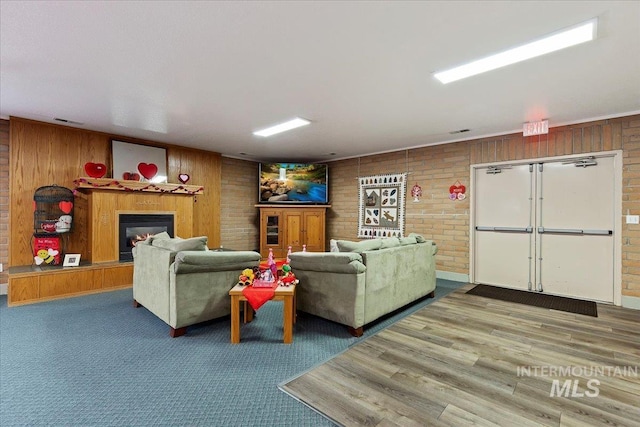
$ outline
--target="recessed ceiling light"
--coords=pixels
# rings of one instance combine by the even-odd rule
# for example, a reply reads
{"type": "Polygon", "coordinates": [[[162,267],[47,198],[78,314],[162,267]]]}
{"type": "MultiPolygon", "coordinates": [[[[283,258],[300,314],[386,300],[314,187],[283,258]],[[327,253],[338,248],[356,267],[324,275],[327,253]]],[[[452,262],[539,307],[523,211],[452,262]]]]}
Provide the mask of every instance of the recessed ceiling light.
{"type": "Polygon", "coordinates": [[[529,59],[592,40],[596,37],[597,18],[596,18],[562,31],[554,33],[548,36],[533,42],[456,67],[445,71],[435,73],[434,76],[444,84],[482,73],[529,59]]]}
{"type": "Polygon", "coordinates": [[[253,132],[254,135],[266,137],[293,129],[310,124],[308,120],[296,117],[295,119],[286,122],[267,128],[257,131],[253,132]]]}

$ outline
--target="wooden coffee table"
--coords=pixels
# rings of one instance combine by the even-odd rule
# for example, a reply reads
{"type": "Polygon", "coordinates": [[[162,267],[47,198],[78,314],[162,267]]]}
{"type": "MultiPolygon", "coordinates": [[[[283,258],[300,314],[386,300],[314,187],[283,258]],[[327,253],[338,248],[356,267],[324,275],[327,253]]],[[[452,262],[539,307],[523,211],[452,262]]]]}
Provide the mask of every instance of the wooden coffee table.
{"type": "MultiPolygon", "coordinates": [[[[275,294],[271,301],[283,301],[283,342],[289,344],[293,342],[293,325],[296,319],[295,300],[295,291],[296,285],[278,286],[275,290],[275,294]]],[[[247,301],[246,297],[241,293],[246,286],[236,285],[229,292],[231,299],[231,343],[235,344],[240,342],[240,303],[244,303],[244,324],[253,321],[254,310],[247,301]]]]}

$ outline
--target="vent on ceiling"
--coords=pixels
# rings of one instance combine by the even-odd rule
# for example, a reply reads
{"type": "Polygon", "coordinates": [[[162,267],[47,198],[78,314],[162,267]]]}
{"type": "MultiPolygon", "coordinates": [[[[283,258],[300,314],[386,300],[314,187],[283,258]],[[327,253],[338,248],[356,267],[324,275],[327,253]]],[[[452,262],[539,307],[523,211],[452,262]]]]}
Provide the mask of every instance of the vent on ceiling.
{"type": "Polygon", "coordinates": [[[78,125],[84,125],[84,123],[70,120],[61,118],[54,118],[55,121],[59,121],[59,122],[71,124],[78,125]]]}
{"type": "Polygon", "coordinates": [[[456,134],[468,132],[471,130],[469,129],[459,129],[461,130],[457,130],[449,132],[449,133],[453,135],[454,134],[456,134]]]}

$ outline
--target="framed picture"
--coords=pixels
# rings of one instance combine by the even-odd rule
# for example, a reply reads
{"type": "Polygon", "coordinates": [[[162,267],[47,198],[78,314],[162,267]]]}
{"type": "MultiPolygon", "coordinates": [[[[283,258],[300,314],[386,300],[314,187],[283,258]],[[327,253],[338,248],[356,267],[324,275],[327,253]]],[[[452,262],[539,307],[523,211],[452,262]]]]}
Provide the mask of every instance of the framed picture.
{"type": "Polygon", "coordinates": [[[123,179],[127,180],[146,181],[157,183],[167,183],[167,157],[165,148],[149,146],[112,140],[113,179],[118,180],[123,179]]]}
{"type": "Polygon", "coordinates": [[[63,267],[72,267],[79,266],[81,255],[82,254],[65,254],[64,260],[63,263],[63,267]]]}

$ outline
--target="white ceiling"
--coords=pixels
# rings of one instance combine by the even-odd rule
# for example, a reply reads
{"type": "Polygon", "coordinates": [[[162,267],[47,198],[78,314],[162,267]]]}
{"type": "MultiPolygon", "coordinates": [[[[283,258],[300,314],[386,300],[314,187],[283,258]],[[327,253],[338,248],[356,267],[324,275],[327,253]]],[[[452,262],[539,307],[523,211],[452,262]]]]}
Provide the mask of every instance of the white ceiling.
{"type": "Polygon", "coordinates": [[[548,118],[551,126],[640,112],[640,1],[511,1],[345,2],[323,1],[238,2],[136,1],[0,1],[0,115],[24,117],[53,123],[55,117],[83,123],[82,128],[216,151],[229,156],[254,160],[307,161],[329,160],[520,131],[524,122],[548,118]],[[447,85],[435,81],[431,73],[518,45],[597,16],[599,37],[592,42],[447,85]],[[252,135],[253,131],[297,116],[312,120],[312,125],[266,139],[252,135]],[[451,130],[470,129],[467,133],[450,135],[451,130]]]}

